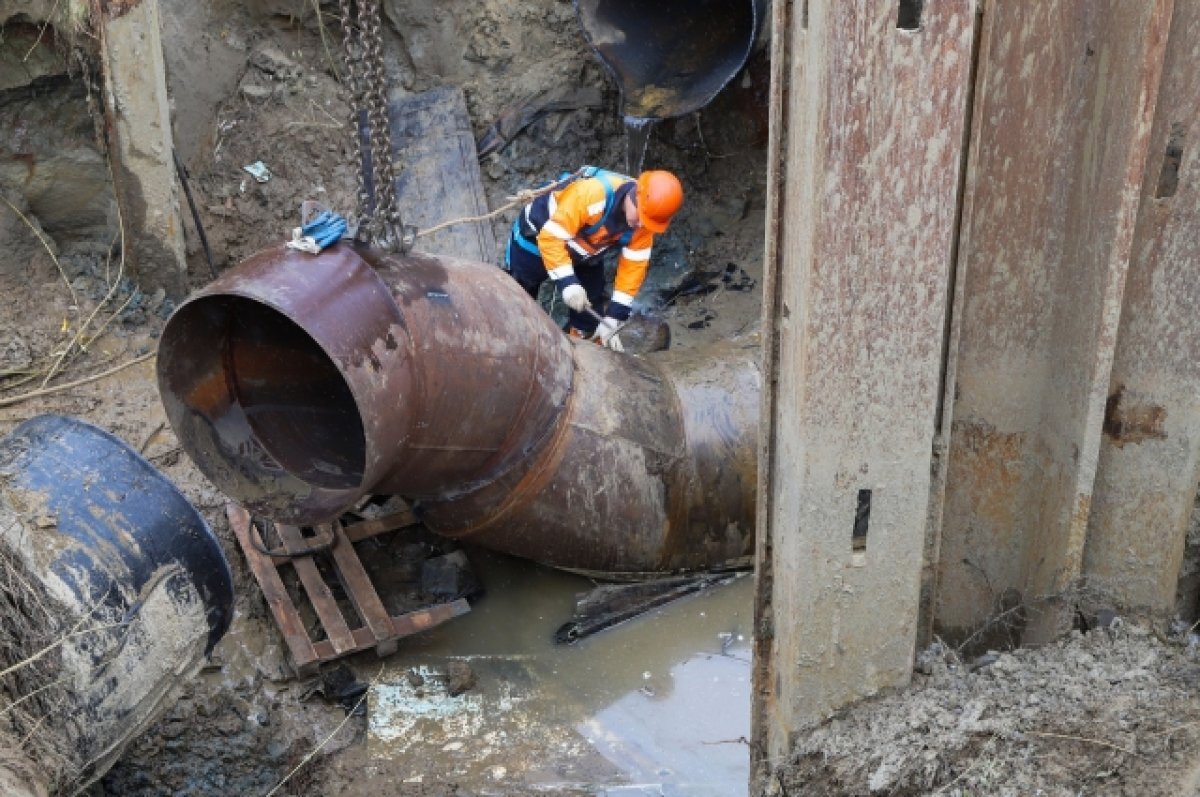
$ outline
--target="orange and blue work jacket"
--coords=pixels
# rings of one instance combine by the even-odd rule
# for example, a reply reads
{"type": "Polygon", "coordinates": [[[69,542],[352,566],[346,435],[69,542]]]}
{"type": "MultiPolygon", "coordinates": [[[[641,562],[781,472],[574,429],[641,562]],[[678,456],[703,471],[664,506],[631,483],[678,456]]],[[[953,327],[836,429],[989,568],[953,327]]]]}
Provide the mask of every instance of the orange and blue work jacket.
{"type": "Polygon", "coordinates": [[[601,256],[616,247],[620,247],[612,297],[606,314],[620,321],[629,317],[633,300],[646,278],[655,234],[644,228],[630,229],[622,205],[630,191],[636,191],[636,181],[623,175],[597,169],[596,176],[577,178],[560,190],[539,197],[526,207],[514,226],[514,241],[532,254],[536,240],[536,253],[540,256],[550,278],[554,279],[560,289],[579,282],[575,274],[576,264],[599,265],[601,256]]]}

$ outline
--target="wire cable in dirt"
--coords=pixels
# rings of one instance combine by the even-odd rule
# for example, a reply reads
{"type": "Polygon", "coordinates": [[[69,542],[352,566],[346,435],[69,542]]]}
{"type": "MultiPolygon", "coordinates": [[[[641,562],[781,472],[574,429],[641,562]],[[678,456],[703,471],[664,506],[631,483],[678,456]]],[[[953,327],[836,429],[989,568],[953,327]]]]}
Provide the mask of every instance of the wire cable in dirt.
{"type": "Polygon", "coordinates": [[[176,171],[190,211],[198,238],[201,243],[211,278],[215,280],[218,275],[214,264],[210,247],[193,195],[190,188],[188,172],[177,152],[173,150],[172,154],[176,171]]]}
{"type": "Polygon", "coordinates": [[[366,699],[372,687],[381,679],[386,663],[381,663],[379,670],[355,705],[346,715],[342,722],[311,751],[281,780],[263,797],[273,797],[290,779],[325,747],[347,723],[366,699]]]}
{"type": "Polygon", "coordinates": [[[16,404],[26,400],[59,392],[104,378],[156,356],[157,351],[153,351],[96,374],[80,379],[46,388],[33,391],[20,395],[0,399],[0,407],[16,404]]]}

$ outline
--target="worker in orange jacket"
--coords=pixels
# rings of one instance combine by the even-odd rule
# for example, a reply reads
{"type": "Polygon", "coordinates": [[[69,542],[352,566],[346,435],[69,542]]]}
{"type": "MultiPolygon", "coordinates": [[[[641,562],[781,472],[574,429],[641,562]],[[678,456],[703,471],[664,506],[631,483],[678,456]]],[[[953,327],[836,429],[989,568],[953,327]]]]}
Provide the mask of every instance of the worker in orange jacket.
{"type": "Polygon", "coordinates": [[[647,274],[655,234],[665,231],[684,200],[681,183],[672,173],[660,170],[644,171],[637,179],[593,167],[586,167],[559,190],[542,195],[525,207],[513,225],[505,257],[505,268],[535,300],[542,284],[548,277],[554,280],[569,311],[569,324],[575,333],[618,351],[624,350],[616,330],[629,318],[633,301],[647,274]],[[620,246],[612,297],[605,303],[603,255],[620,246]],[[602,322],[589,313],[589,309],[605,314],[602,322]]]}

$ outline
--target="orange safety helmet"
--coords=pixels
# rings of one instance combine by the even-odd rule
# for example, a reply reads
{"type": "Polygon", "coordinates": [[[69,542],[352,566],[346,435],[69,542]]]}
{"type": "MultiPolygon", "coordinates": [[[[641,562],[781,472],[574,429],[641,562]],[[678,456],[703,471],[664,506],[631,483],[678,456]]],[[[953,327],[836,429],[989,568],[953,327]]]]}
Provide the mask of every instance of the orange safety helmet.
{"type": "Polygon", "coordinates": [[[661,233],[666,230],[673,216],[683,204],[683,188],[677,177],[670,172],[662,170],[650,170],[642,173],[637,180],[637,204],[640,221],[644,227],[655,233],[661,233]]]}

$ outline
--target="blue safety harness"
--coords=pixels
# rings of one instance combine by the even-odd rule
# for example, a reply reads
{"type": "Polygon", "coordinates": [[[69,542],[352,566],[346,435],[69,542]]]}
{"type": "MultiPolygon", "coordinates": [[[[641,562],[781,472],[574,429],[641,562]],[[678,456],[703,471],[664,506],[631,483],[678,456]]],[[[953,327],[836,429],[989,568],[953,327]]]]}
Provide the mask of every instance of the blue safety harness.
{"type": "MultiPolygon", "coordinates": [[[[558,179],[564,188],[576,179],[596,177],[600,179],[605,191],[605,202],[603,212],[597,222],[580,230],[576,237],[589,237],[605,227],[615,207],[615,191],[612,184],[614,180],[623,182],[631,179],[626,176],[594,166],[584,166],[577,173],[565,172],[558,179]]],[[[511,261],[511,247],[513,242],[532,255],[541,258],[541,253],[536,244],[525,237],[521,231],[522,211],[514,221],[505,256],[506,267],[511,261]]],[[[628,230],[613,245],[627,246],[632,238],[633,230],[628,230]]]]}

